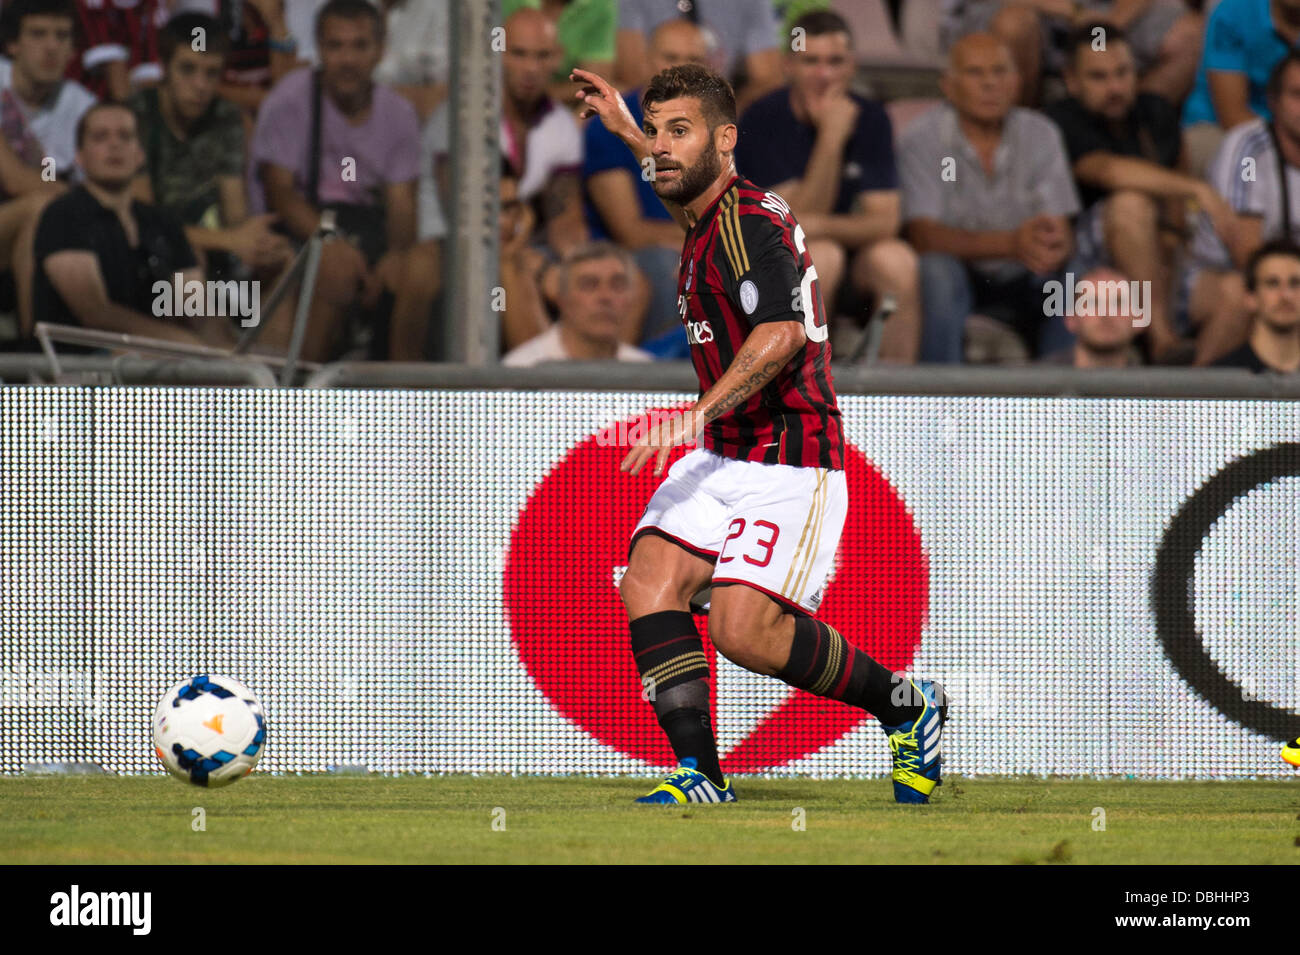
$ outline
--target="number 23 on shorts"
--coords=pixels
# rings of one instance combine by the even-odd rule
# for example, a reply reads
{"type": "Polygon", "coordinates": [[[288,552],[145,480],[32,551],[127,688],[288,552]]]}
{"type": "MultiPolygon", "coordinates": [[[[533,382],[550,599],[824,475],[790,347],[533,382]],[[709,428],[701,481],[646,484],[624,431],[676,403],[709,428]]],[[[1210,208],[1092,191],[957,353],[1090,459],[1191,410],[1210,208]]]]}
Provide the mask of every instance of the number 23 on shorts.
{"type": "MultiPolygon", "coordinates": [[[[780,534],[780,528],[771,522],[759,519],[748,525],[752,528],[751,536],[755,539],[742,543],[742,560],[757,567],[765,567],[770,563],[773,551],[780,534]]],[[[727,556],[726,552],[731,542],[745,536],[747,521],[743,518],[734,518],[730,524],[728,536],[718,557],[718,564],[724,564],[735,559],[735,555],[727,556]]]]}

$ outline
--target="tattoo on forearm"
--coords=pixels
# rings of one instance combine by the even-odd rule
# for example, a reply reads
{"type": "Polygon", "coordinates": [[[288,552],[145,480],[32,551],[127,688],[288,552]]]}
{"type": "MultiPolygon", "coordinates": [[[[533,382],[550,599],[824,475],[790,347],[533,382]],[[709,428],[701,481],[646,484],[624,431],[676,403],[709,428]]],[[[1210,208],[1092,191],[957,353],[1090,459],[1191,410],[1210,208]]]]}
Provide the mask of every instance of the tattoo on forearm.
{"type": "MultiPolygon", "coordinates": [[[[721,397],[716,404],[705,413],[705,421],[712,421],[741,404],[776,376],[785,362],[768,361],[758,370],[749,375],[741,384],[733,388],[721,397]]],[[[737,369],[746,372],[757,356],[743,351],[737,358],[738,363],[743,358],[748,359],[737,369]]]]}

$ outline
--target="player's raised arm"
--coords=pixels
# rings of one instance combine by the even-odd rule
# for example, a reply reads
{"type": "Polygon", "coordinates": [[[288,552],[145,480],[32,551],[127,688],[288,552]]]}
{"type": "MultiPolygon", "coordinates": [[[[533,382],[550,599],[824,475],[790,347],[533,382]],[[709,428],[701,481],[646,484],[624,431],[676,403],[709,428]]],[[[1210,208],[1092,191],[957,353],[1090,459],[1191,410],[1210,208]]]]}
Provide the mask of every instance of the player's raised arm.
{"type": "MultiPolygon", "coordinates": [[[[569,74],[572,81],[585,83],[584,87],[576,91],[575,96],[583,101],[584,106],[578,114],[581,119],[597,115],[606,129],[625,143],[639,164],[645,167],[647,160],[653,161],[651,154],[651,142],[635,121],[621,94],[602,77],[589,71],[576,68],[569,74]]],[[[681,206],[661,199],[674,220],[686,231],[692,226],[681,206]]]]}

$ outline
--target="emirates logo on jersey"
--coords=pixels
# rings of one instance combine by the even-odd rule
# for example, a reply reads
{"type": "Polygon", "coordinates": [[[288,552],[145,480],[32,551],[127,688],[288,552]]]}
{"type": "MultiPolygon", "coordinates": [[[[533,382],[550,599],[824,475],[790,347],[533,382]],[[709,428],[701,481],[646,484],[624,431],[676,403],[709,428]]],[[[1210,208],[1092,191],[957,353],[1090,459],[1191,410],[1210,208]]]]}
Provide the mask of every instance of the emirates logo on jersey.
{"type": "Polygon", "coordinates": [[[692,321],[685,322],[689,343],[693,345],[702,345],[714,341],[713,331],[707,319],[698,322],[692,321]]]}

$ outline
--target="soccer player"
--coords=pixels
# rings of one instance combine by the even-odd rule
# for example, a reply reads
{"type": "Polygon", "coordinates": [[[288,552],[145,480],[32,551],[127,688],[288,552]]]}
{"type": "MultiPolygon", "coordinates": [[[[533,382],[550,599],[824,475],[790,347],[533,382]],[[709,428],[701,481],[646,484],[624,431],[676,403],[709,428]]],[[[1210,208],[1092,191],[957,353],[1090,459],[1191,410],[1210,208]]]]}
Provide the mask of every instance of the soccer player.
{"type": "Polygon", "coordinates": [[[903,680],[812,616],[819,605],[847,512],[843,432],[830,374],[827,317],[803,233],[783,199],[737,175],[733,158],[737,137],[735,96],[725,80],[705,67],[688,63],[657,73],[642,93],[643,128],[637,126],[620,94],[601,76],[575,68],[584,118],[596,114],[653,176],[654,189],[686,232],[679,272],[678,300],[702,394],[689,413],[638,441],[620,466],[634,475],[653,458],[656,476],[662,473],[672,446],[702,443],[672,466],[634,531],[628,567],[619,592],[629,615],[633,658],[680,767],[638,803],[734,802],[734,787],[722,775],[709,713],[708,663],[690,609],[691,598],[712,583],[708,633],[718,650],[735,663],[802,689],[869,711],[880,720],[892,751],[895,800],[924,804],[940,780],[939,736],[947,713],[935,682],[903,680]]]}

